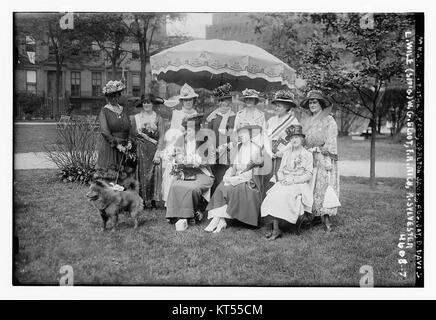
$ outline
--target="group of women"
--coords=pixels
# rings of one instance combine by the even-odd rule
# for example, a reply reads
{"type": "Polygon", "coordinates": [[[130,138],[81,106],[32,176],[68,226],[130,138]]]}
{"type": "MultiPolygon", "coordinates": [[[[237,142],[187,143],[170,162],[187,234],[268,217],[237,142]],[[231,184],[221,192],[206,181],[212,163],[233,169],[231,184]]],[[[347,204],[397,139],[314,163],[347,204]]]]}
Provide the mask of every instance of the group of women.
{"type": "Polygon", "coordinates": [[[137,162],[137,177],[140,182],[141,195],[145,201],[164,201],[167,222],[187,225],[201,222],[207,216],[210,221],[204,231],[217,233],[224,229],[230,220],[239,221],[244,225],[258,227],[264,217],[272,217],[272,230],[264,236],[271,241],[281,237],[281,220],[297,225],[318,220],[324,223],[326,230],[331,231],[330,217],[337,214],[338,203],[332,205],[325,199],[328,188],[339,196],[339,177],[337,167],[337,125],[331,114],[331,102],[319,91],[311,91],[299,106],[308,111],[300,116],[292,91],[278,90],[274,96],[275,115],[266,121],[264,112],[255,107],[262,99],[256,90],[247,89],[242,92],[243,109],[235,113],[232,109],[233,98],[229,84],[215,88],[214,94],[218,102],[217,108],[206,117],[195,109],[198,95],[187,83],[181,88],[179,97],[181,109],[172,111],[170,127],[165,131],[164,120],[153,109],[164,103],[163,99],[149,95],[141,100],[140,112],[129,118],[118,100],[124,87],[120,81],[111,81],[103,88],[108,102],[100,111],[101,138],[97,166],[101,168],[121,164],[123,157],[128,150],[136,150],[137,162]]]}

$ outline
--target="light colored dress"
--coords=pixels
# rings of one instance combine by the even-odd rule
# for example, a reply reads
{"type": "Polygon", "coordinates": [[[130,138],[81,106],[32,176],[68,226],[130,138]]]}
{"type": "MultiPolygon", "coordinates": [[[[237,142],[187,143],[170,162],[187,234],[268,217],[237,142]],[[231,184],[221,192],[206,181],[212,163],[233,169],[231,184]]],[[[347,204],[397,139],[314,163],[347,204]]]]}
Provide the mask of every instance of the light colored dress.
{"type": "Polygon", "coordinates": [[[236,113],[235,123],[234,126],[236,130],[246,125],[257,125],[262,127],[262,129],[265,129],[266,125],[265,116],[264,112],[261,111],[255,108],[253,112],[247,112],[247,108],[245,108],[236,113]]]}
{"type": "Polygon", "coordinates": [[[339,185],[338,157],[337,142],[338,128],[335,120],[331,114],[331,108],[325,108],[322,112],[315,116],[311,116],[302,120],[303,132],[306,136],[306,149],[318,147],[321,152],[313,152],[314,160],[314,203],[312,213],[317,216],[328,215],[333,216],[337,214],[338,208],[327,208],[323,207],[324,198],[328,185],[331,185],[338,198],[340,190],[339,185]],[[326,169],[331,167],[330,172],[326,169]]]}
{"type": "Polygon", "coordinates": [[[285,220],[291,223],[295,224],[299,216],[306,212],[312,212],[313,196],[309,182],[312,176],[313,168],[313,157],[311,153],[302,147],[300,151],[287,150],[284,155],[278,172],[282,174],[286,177],[291,176],[298,178],[300,183],[289,185],[285,185],[280,182],[276,182],[272,188],[268,191],[266,197],[263,202],[261,208],[261,217],[269,216],[268,215],[285,220]]]}

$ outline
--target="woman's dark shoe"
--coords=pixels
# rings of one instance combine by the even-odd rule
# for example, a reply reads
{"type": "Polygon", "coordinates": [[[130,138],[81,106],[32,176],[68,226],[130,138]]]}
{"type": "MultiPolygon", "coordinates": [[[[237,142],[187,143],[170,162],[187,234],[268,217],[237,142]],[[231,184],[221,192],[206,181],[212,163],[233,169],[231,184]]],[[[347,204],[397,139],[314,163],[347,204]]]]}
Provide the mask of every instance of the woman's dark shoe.
{"type": "Polygon", "coordinates": [[[177,222],[178,218],[168,218],[166,219],[167,223],[171,224],[175,224],[177,222]]]}
{"type": "Polygon", "coordinates": [[[203,220],[204,216],[204,215],[201,211],[197,211],[194,215],[195,223],[199,223],[203,220]]]}
{"type": "Polygon", "coordinates": [[[311,223],[312,226],[316,226],[322,224],[323,222],[320,216],[314,216],[311,223]]]}

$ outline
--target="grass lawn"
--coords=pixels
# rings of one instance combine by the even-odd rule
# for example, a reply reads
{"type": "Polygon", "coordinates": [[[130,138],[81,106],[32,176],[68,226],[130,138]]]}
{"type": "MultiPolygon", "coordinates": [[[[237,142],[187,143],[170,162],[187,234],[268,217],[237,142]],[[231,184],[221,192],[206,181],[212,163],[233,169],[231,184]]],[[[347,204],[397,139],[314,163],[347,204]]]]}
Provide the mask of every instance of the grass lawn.
{"type": "Polygon", "coordinates": [[[57,139],[57,125],[14,125],[14,153],[31,152],[39,152],[44,151],[43,146],[55,143],[57,139]]]}
{"type": "Polygon", "coordinates": [[[404,181],[399,179],[378,179],[384,183],[372,192],[367,186],[367,178],[343,178],[341,186],[342,210],[333,221],[337,228],[331,233],[327,233],[320,227],[315,227],[299,236],[289,233],[272,243],[261,238],[266,229],[248,229],[237,226],[230,227],[219,234],[204,233],[205,222],[180,233],[176,232],[173,226],[166,223],[163,210],[145,211],[141,214],[139,230],[133,231],[133,220],[121,217],[118,232],[100,232],[100,216],[85,198],[86,188],[77,185],[57,182],[54,177],[55,170],[15,170],[14,199],[15,231],[19,238],[19,252],[16,256],[15,263],[16,277],[21,284],[58,284],[60,266],[69,265],[74,269],[75,285],[105,284],[110,285],[240,285],[263,286],[358,286],[361,275],[358,270],[365,264],[374,268],[374,282],[376,286],[410,286],[414,285],[413,272],[413,252],[408,252],[409,263],[406,267],[410,275],[406,280],[399,276],[398,253],[397,243],[400,233],[405,231],[406,221],[404,181]]]}
{"type": "MultiPolygon", "coordinates": [[[[338,150],[339,160],[370,160],[370,140],[359,141],[353,140],[349,137],[338,137],[338,150]]],[[[376,161],[399,162],[404,162],[406,156],[403,144],[395,142],[389,137],[385,137],[376,139],[376,161]]]]}
{"type": "MultiPolygon", "coordinates": [[[[55,143],[57,138],[56,130],[56,126],[52,125],[14,125],[14,141],[15,153],[28,152],[39,152],[43,151],[43,145],[48,144],[55,143]]],[[[340,160],[369,160],[370,150],[370,140],[360,141],[351,140],[351,137],[338,137],[338,148],[340,160]]],[[[393,142],[391,139],[378,139],[376,143],[376,157],[377,161],[382,161],[403,162],[405,158],[404,148],[402,144],[393,142]]]]}

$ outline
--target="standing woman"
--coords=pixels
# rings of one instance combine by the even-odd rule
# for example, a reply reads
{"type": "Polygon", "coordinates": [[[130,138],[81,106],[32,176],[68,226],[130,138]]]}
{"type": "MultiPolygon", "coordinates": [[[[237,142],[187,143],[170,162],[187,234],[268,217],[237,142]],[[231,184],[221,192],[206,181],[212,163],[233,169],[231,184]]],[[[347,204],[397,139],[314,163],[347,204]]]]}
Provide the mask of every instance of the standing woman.
{"type": "Polygon", "coordinates": [[[242,100],[245,104],[245,108],[238,112],[237,112],[235,120],[235,129],[237,130],[242,127],[249,125],[254,125],[259,126],[263,129],[265,129],[266,124],[265,120],[265,116],[263,112],[257,109],[256,106],[259,103],[260,99],[259,95],[260,93],[253,89],[245,89],[242,93],[242,100]]]}
{"type": "Polygon", "coordinates": [[[129,117],[123,107],[118,103],[121,92],[125,89],[125,85],[120,81],[116,80],[114,81],[110,81],[104,86],[103,91],[106,97],[107,104],[102,108],[99,115],[100,131],[101,135],[98,146],[98,155],[96,168],[106,170],[112,168],[119,169],[120,162],[126,149],[131,149],[131,142],[127,139],[129,138],[130,124],[129,117]]]}
{"type": "Polygon", "coordinates": [[[160,163],[160,153],[163,148],[164,135],[165,131],[163,119],[153,109],[153,104],[163,104],[163,100],[150,94],[144,96],[140,103],[137,107],[141,107],[141,111],[135,115],[131,117],[131,135],[136,143],[136,148],[138,164],[138,178],[140,185],[141,196],[145,202],[151,204],[151,206],[156,206],[156,202],[162,200],[161,192],[162,176],[162,171],[160,163]]]}
{"type": "Polygon", "coordinates": [[[265,142],[266,156],[270,156],[272,159],[272,169],[269,173],[264,175],[264,179],[263,183],[264,187],[264,192],[267,192],[273,182],[269,181],[275,176],[280,166],[284,149],[288,142],[286,139],[286,129],[292,125],[300,125],[294,114],[294,110],[298,107],[297,106],[294,100],[294,94],[288,90],[280,90],[274,93],[274,98],[271,102],[274,106],[275,116],[272,117],[267,121],[265,142]]]}
{"type": "Polygon", "coordinates": [[[313,159],[315,181],[314,184],[314,201],[312,213],[317,217],[321,217],[327,231],[331,231],[331,224],[330,217],[337,215],[338,207],[324,207],[324,200],[327,188],[330,184],[338,198],[339,194],[339,181],[337,140],[338,130],[336,122],[331,114],[330,101],[323,95],[321,91],[315,90],[308,93],[307,97],[301,102],[301,107],[309,109],[311,115],[302,121],[303,131],[306,136],[306,148],[313,153],[314,161],[313,159]]]}
{"type": "Polygon", "coordinates": [[[215,147],[217,148],[218,154],[216,162],[212,167],[212,171],[215,178],[214,184],[212,187],[212,194],[222,180],[224,175],[230,164],[230,155],[228,145],[231,140],[231,135],[233,132],[236,114],[231,109],[232,104],[231,85],[227,83],[215,89],[213,93],[217,98],[219,105],[217,109],[210,114],[206,120],[207,124],[207,127],[215,133],[215,147]]]}

